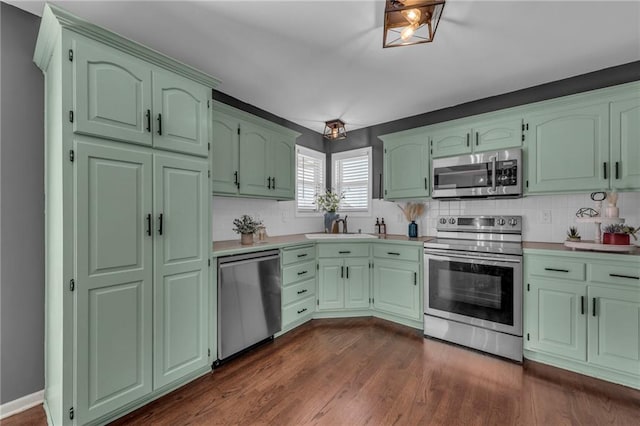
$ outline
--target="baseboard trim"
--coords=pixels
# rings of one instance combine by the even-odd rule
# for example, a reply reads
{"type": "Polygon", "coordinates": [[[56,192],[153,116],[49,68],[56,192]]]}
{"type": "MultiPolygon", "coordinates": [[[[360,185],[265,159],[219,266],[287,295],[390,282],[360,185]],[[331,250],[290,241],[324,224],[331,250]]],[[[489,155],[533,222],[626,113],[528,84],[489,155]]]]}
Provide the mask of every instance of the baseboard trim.
{"type": "Polygon", "coordinates": [[[19,413],[33,407],[43,403],[44,399],[44,390],[36,392],[8,402],[0,405],[0,419],[3,419],[19,413]]]}

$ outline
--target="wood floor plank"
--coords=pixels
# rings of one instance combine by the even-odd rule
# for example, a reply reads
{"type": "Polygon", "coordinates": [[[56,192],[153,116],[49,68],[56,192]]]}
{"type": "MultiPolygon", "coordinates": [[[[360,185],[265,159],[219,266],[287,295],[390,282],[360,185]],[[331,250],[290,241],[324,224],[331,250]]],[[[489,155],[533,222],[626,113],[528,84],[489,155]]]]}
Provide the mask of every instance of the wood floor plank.
{"type": "MultiPolygon", "coordinates": [[[[113,425],[383,425],[542,425],[611,425],[630,426],[640,424],[640,391],[536,363],[526,362],[524,366],[436,340],[425,339],[419,331],[378,319],[367,318],[315,320],[218,368],[213,372],[116,421],[113,425]]],[[[3,426],[47,424],[42,407],[36,407],[1,422],[3,426]]]]}

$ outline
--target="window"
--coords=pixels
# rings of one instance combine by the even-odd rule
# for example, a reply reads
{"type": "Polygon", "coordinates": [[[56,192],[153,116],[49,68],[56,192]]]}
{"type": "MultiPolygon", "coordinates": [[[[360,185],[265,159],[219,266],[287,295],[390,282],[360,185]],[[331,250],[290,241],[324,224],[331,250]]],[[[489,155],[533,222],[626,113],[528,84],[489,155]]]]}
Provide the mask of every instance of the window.
{"type": "Polygon", "coordinates": [[[320,192],[325,188],[325,160],[326,156],[324,153],[303,147],[297,145],[296,152],[297,159],[296,162],[296,211],[303,213],[316,213],[316,207],[314,203],[315,195],[320,192]]]}
{"type": "Polygon", "coordinates": [[[371,185],[372,149],[369,147],[360,149],[337,153],[332,155],[333,183],[337,193],[344,193],[345,198],[343,199],[339,210],[343,212],[360,212],[369,213],[371,202],[371,185]]]}

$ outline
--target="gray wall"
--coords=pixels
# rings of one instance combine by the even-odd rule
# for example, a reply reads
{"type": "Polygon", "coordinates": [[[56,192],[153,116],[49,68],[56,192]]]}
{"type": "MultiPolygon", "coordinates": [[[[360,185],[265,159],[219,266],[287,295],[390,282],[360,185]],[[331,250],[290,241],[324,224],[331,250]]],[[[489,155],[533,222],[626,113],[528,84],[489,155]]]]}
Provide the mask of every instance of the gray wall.
{"type": "Polygon", "coordinates": [[[0,403],[4,403],[44,389],[44,164],[43,125],[44,91],[42,74],[32,60],[40,18],[0,2],[1,62],[0,90],[1,94],[0,164],[1,231],[0,250],[2,268],[0,272],[0,403]]]}
{"type": "Polygon", "coordinates": [[[328,188],[330,187],[331,171],[331,164],[330,157],[331,153],[369,146],[373,146],[373,198],[382,198],[380,179],[383,167],[382,141],[378,139],[378,136],[427,125],[540,101],[638,80],[640,79],[640,61],[630,63],[553,82],[463,104],[389,122],[349,132],[347,122],[347,139],[340,141],[326,143],[328,188]]]}

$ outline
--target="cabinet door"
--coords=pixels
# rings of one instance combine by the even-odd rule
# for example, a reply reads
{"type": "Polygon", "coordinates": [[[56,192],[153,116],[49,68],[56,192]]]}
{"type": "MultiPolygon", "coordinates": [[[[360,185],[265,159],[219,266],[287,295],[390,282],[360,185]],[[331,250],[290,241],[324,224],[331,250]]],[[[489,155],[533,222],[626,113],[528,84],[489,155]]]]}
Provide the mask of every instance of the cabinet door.
{"type": "Polygon", "coordinates": [[[152,386],[152,236],[148,235],[146,216],[152,212],[152,159],[151,154],[134,149],[108,147],[79,142],[76,145],[76,160],[74,164],[77,268],[75,301],[76,331],[76,412],[78,424],[84,424],[115,410],[151,392],[152,386]]]}
{"type": "Polygon", "coordinates": [[[271,159],[271,172],[269,173],[272,180],[271,185],[272,191],[272,196],[280,200],[291,200],[295,198],[294,146],[294,142],[287,138],[277,134],[273,134],[270,151],[271,159]]]}
{"type": "Polygon", "coordinates": [[[473,133],[472,135],[474,152],[497,150],[522,146],[522,119],[518,117],[514,118],[491,120],[479,123],[473,127],[473,133]]]}
{"type": "Polygon", "coordinates": [[[154,147],[171,151],[203,156],[208,156],[208,149],[207,100],[209,99],[210,89],[197,83],[173,74],[157,71],[153,71],[153,97],[154,127],[155,131],[153,143],[154,147]]]}
{"type": "Polygon", "coordinates": [[[525,344],[527,349],[542,351],[581,361],[586,361],[586,318],[587,312],[586,285],[561,281],[537,279],[530,278],[528,282],[529,288],[525,293],[525,308],[528,317],[525,344]]]}
{"type": "Polygon", "coordinates": [[[640,328],[639,324],[640,312],[640,292],[637,288],[631,289],[609,288],[594,286],[589,286],[588,291],[589,299],[588,334],[588,358],[590,363],[604,367],[640,376],[640,328]]]}
{"type": "Polygon", "coordinates": [[[385,183],[384,198],[389,200],[415,198],[423,198],[429,196],[429,143],[427,135],[415,135],[385,144],[384,153],[384,175],[385,183]]]}
{"type": "Polygon", "coordinates": [[[611,105],[611,141],[612,187],[623,190],[640,189],[640,98],[627,100],[614,102],[611,105]]]}
{"type": "Polygon", "coordinates": [[[318,310],[323,310],[340,309],[344,308],[344,263],[342,259],[321,259],[319,262],[318,300],[318,310]]]}
{"type": "Polygon", "coordinates": [[[420,283],[419,264],[406,262],[388,260],[374,259],[374,303],[375,309],[394,314],[410,319],[418,320],[421,316],[420,309],[420,294],[419,285],[420,283]]]}
{"type": "Polygon", "coordinates": [[[370,297],[370,278],[369,258],[363,259],[345,259],[345,308],[370,308],[370,303],[369,299],[370,297]]]}
{"type": "Polygon", "coordinates": [[[207,179],[208,162],[204,159],[200,160],[173,154],[154,154],[154,211],[156,215],[154,258],[155,267],[154,288],[154,388],[157,389],[198,369],[207,365],[208,331],[208,246],[209,238],[208,223],[209,201],[207,179]]]}
{"type": "Polygon", "coordinates": [[[429,137],[431,153],[431,158],[443,157],[471,153],[471,129],[465,126],[466,127],[454,127],[446,128],[433,132],[429,132],[429,137]]]}
{"type": "Polygon", "coordinates": [[[272,195],[268,184],[269,172],[271,171],[269,154],[270,148],[270,135],[266,130],[244,121],[239,125],[241,126],[239,144],[239,190],[241,194],[245,195],[268,196],[272,195]]]}
{"type": "Polygon", "coordinates": [[[535,115],[524,119],[529,124],[528,143],[528,193],[548,192],[602,190],[608,188],[611,171],[609,163],[609,107],[607,103],[593,105],[568,105],[562,109],[535,115]]]}
{"type": "Polygon", "coordinates": [[[214,194],[236,194],[238,190],[237,186],[238,178],[238,138],[239,120],[224,114],[214,111],[212,123],[212,143],[211,160],[212,164],[211,175],[212,190],[214,194]]]}
{"type": "Polygon", "coordinates": [[[74,94],[74,132],[100,136],[121,141],[146,145],[151,145],[152,137],[150,124],[151,114],[151,69],[142,62],[122,52],[103,46],[99,46],[84,40],[74,40],[73,76],[74,94]]]}

